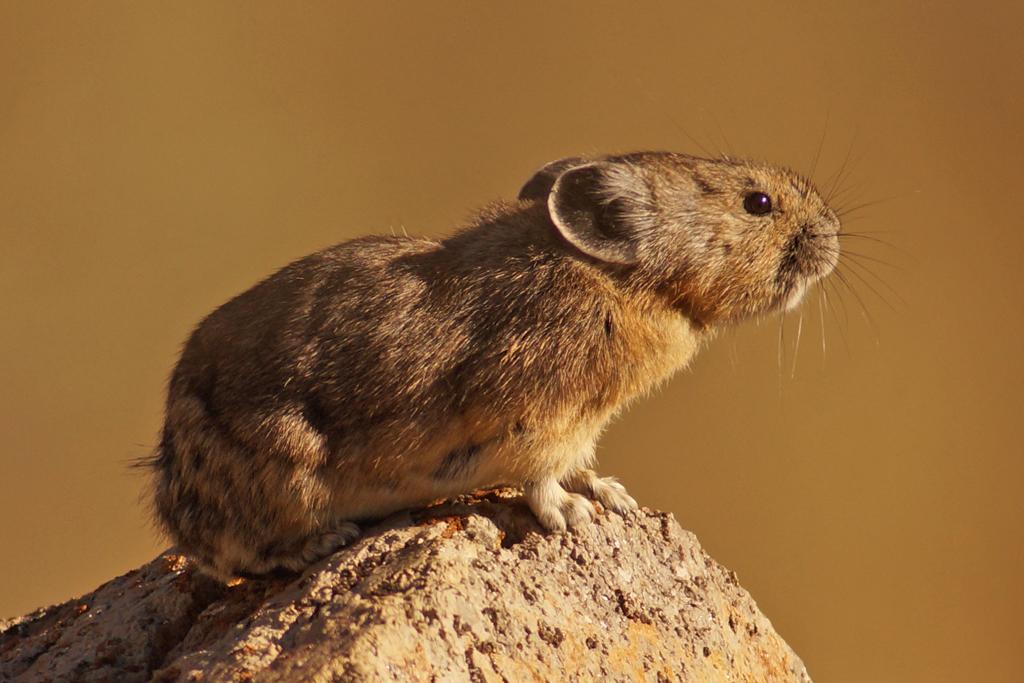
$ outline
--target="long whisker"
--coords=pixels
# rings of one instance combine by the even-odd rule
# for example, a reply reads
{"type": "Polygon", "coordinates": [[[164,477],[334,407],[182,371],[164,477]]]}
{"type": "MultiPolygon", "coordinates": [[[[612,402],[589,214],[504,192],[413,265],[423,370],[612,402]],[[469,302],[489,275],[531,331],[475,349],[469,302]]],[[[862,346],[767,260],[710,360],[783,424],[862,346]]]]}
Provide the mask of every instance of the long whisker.
{"type": "MultiPolygon", "coordinates": [[[[843,230],[832,235],[827,233],[815,233],[807,235],[813,239],[826,240],[830,240],[833,236],[838,239],[844,239],[848,238],[859,239],[863,239],[878,243],[894,250],[900,250],[900,248],[885,240],[867,232],[850,232],[843,230]]],[[[881,234],[892,234],[896,231],[889,231],[881,234]]]]}
{"type": "MultiPolygon", "coordinates": [[[[856,270],[852,269],[847,272],[856,277],[891,310],[896,313],[899,313],[895,306],[884,296],[862,275],[856,270]]],[[[890,286],[871,271],[861,264],[859,264],[852,260],[847,260],[844,265],[856,266],[877,278],[900,302],[904,307],[908,306],[906,301],[890,286]]]]}
{"type": "Polygon", "coordinates": [[[735,332],[729,335],[730,340],[729,349],[730,368],[734,376],[737,371],[737,357],[738,355],[736,345],[736,337],[735,332]]]}
{"type": "Polygon", "coordinates": [[[841,239],[846,238],[868,240],[887,247],[903,254],[909,256],[909,252],[887,241],[869,234],[842,231],[837,234],[837,237],[841,239]]]}
{"type": "MultiPolygon", "coordinates": [[[[899,265],[878,257],[858,252],[853,252],[847,247],[839,247],[827,244],[818,244],[816,248],[833,255],[848,255],[852,257],[885,266],[901,272],[905,272],[905,268],[899,265]]],[[[808,238],[815,240],[825,240],[829,239],[829,235],[809,235],[808,238]]]]}
{"type": "Polygon", "coordinates": [[[845,329],[848,324],[848,319],[846,311],[845,304],[839,295],[834,282],[829,280],[824,280],[822,289],[825,299],[826,309],[830,309],[836,321],[841,340],[846,351],[848,357],[852,356],[845,329]],[[843,311],[843,320],[840,320],[836,306],[832,301],[832,297],[838,299],[843,311]],[[833,293],[831,298],[829,294],[829,287],[833,293]]]}
{"type": "Polygon", "coordinates": [[[724,143],[727,153],[727,158],[735,156],[733,148],[728,138],[724,132],[717,117],[713,115],[712,117],[719,136],[724,143]]]}
{"type": "Polygon", "coordinates": [[[647,99],[649,104],[668,119],[669,123],[680,132],[703,153],[707,157],[712,158],[716,156],[687,131],[676,118],[669,113],[671,110],[664,101],[657,101],[652,90],[641,81],[639,77],[635,77],[634,82],[638,87],[642,95],[647,99]]]}
{"type": "Polygon", "coordinates": [[[790,378],[795,378],[795,376],[802,332],[803,318],[803,312],[801,311],[797,326],[792,363],[791,367],[790,378]]]}
{"type": "Polygon", "coordinates": [[[880,345],[880,337],[878,328],[862,298],[846,277],[841,268],[837,267],[834,271],[840,282],[851,292],[858,304],[862,316],[869,326],[872,331],[876,347],[880,345]]]}
{"type": "MultiPolygon", "coordinates": [[[[862,235],[899,234],[901,231],[895,229],[877,230],[863,230],[855,232],[845,230],[845,220],[844,223],[844,229],[840,231],[839,235],[862,235]]],[[[857,219],[862,220],[862,217],[857,219]]]]}
{"type": "Polygon", "coordinates": [[[777,352],[778,372],[779,396],[782,397],[783,390],[782,383],[782,371],[784,356],[784,318],[785,312],[783,310],[779,312],[779,324],[778,329],[777,352]]]}
{"type": "Polygon", "coordinates": [[[873,206],[886,203],[902,197],[899,195],[894,195],[859,203],[852,206],[838,206],[835,212],[841,219],[857,211],[873,206]]]}
{"type": "MultiPolygon", "coordinates": [[[[810,167],[809,178],[813,178],[820,158],[827,132],[830,115],[830,108],[826,110],[826,115],[821,136],[814,156],[810,167]]],[[[808,186],[805,196],[806,197],[810,190],[810,186],[808,186]]]]}
{"type": "Polygon", "coordinates": [[[830,286],[832,298],[826,297],[826,301],[831,304],[833,312],[836,316],[838,322],[840,319],[838,314],[841,312],[842,316],[841,320],[843,328],[849,328],[849,315],[845,300],[841,297],[839,289],[834,279],[830,278],[829,280],[825,280],[824,283],[830,286]],[[839,303],[838,308],[834,303],[833,299],[839,303]]]}
{"type": "Polygon", "coordinates": [[[854,148],[856,140],[856,133],[851,142],[843,161],[839,169],[836,173],[830,180],[830,187],[826,195],[825,202],[831,205],[834,194],[841,185],[841,182],[845,177],[854,148]]]}
{"type": "MultiPolygon", "coordinates": [[[[848,201],[852,199],[856,196],[865,188],[865,182],[854,183],[841,185],[832,195],[829,200],[830,205],[836,207],[838,214],[841,207],[848,201]]],[[[844,181],[849,179],[844,177],[844,181]]]]}
{"type": "MultiPolygon", "coordinates": [[[[849,263],[857,266],[872,277],[879,283],[887,289],[898,298],[900,298],[899,293],[883,278],[879,275],[861,260],[868,258],[863,255],[846,252],[840,254],[840,259],[845,259],[849,263]]],[[[906,272],[900,266],[891,266],[902,272],[906,272]]],[[[901,303],[907,303],[901,299],[901,303]]],[[[868,259],[870,262],[874,259],[868,259]]]]}
{"type": "Polygon", "coordinates": [[[827,348],[825,326],[825,312],[823,304],[823,297],[824,287],[819,285],[817,288],[818,292],[819,324],[820,322],[821,342],[823,364],[827,362],[827,348]]]}
{"type": "Polygon", "coordinates": [[[870,276],[890,293],[905,307],[909,307],[906,301],[894,287],[862,261],[866,261],[888,266],[904,273],[904,268],[880,259],[847,250],[841,250],[827,245],[823,245],[818,247],[826,253],[838,256],[840,261],[854,269],[849,271],[856,276],[891,309],[896,313],[896,308],[863,277],[861,273],[870,276]]]}
{"type": "Polygon", "coordinates": [[[900,272],[906,272],[906,269],[900,265],[872,255],[852,251],[848,248],[844,248],[840,250],[836,250],[836,253],[849,256],[856,259],[887,267],[900,272]]]}

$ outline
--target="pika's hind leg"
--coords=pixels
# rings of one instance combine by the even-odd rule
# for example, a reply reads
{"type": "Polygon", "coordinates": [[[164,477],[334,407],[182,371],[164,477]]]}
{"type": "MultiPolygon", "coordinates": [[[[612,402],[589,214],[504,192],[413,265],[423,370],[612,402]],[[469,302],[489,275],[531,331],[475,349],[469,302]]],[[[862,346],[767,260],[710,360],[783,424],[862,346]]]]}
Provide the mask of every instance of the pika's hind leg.
{"type": "Polygon", "coordinates": [[[527,483],[524,487],[525,499],[541,526],[550,531],[561,531],[583,525],[592,521],[595,511],[592,503],[583,496],[575,493],[568,493],[554,477],[540,481],[527,483]]]}
{"type": "Polygon", "coordinates": [[[330,555],[353,541],[360,533],[359,528],[352,522],[340,522],[326,530],[315,532],[309,536],[271,544],[260,552],[254,552],[251,546],[240,544],[231,537],[222,537],[218,553],[207,557],[196,554],[193,558],[202,571],[222,581],[228,581],[235,577],[256,578],[282,570],[289,572],[302,572],[310,565],[330,555]]]}
{"type": "Polygon", "coordinates": [[[295,571],[300,571],[312,564],[331,555],[339,549],[348,545],[360,535],[360,528],[352,522],[340,522],[327,531],[321,532],[309,537],[296,552],[288,554],[282,554],[270,559],[269,563],[295,571]]]}
{"type": "Polygon", "coordinates": [[[636,502],[626,491],[625,487],[613,477],[600,477],[593,469],[579,469],[566,476],[562,482],[567,490],[586,495],[599,503],[604,507],[621,514],[639,507],[636,502]]]}

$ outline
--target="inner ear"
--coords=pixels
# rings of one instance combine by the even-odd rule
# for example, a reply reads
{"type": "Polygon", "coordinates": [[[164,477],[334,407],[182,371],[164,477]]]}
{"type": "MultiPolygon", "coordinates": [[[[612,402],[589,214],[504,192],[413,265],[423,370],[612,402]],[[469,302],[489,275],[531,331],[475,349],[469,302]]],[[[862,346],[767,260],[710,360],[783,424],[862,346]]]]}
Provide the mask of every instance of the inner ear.
{"type": "MultiPolygon", "coordinates": [[[[594,258],[608,263],[631,264],[637,261],[635,219],[628,202],[616,189],[610,186],[613,170],[606,164],[595,163],[573,168],[562,173],[556,180],[548,197],[549,212],[554,224],[565,239],[581,251],[594,258]]],[[[621,174],[614,174],[617,182],[621,183],[621,174]]]]}
{"type": "Polygon", "coordinates": [[[581,157],[567,157],[549,163],[539,169],[521,189],[518,195],[518,199],[527,200],[546,199],[558,177],[566,170],[578,166],[584,165],[588,162],[581,157]]]}

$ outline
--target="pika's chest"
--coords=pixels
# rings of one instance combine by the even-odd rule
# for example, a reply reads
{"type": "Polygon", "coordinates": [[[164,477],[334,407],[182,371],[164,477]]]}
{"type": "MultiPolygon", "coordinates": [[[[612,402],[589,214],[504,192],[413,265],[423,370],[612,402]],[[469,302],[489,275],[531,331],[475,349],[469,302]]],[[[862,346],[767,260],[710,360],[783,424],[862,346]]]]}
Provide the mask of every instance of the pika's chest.
{"type": "Polygon", "coordinates": [[[641,389],[646,390],[665,381],[676,372],[688,364],[699,348],[699,337],[686,319],[681,316],[662,315],[654,323],[648,331],[646,346],[647,351],[639,362],[643,368],[642,372],[648,384],[641,389]]]}
{"type": "Polygon", "coordinates": [[[586,404],[584,412],[612,414],[631,401],[655,388],[689,363],[699,347],[699,336],[687,320],[681,316],[662,314],[658,315],[635,313],[621,316],[622,323],[614,329],[608,340],[607,347],[596,353],[595,357],[601,357],[602,372],[595,373],[595,381],[591,386],[587,396],[581,397],[586,404]]]}

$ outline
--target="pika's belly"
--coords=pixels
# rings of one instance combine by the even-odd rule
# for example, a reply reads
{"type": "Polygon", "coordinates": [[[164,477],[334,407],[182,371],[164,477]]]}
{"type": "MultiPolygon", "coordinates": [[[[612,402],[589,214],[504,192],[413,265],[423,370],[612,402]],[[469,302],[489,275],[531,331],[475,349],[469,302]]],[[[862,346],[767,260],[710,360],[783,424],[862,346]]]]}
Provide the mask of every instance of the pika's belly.
{"type": "Polygon", "coordinates": [[[512,427],[487,437],[465,435],[456,446],[450,436],[440,437],[427,448],[386,455],[359,454],[376,463],[372,476],[362,478],[351,476],[359,468],[347,468],[339,473],[333,485],[334,512],[339,518],[350,519],[382,516],[400,509],[419,506],[431,501],[463,494],[477,489],[503,485],[521,486],[529,482],[552,477],[559,479],[572,471],[589,466],[593,463],[594,443],[609,415],[599,415],[583,421],[560,420],[540,432],[512,427]]]}

